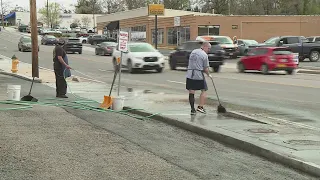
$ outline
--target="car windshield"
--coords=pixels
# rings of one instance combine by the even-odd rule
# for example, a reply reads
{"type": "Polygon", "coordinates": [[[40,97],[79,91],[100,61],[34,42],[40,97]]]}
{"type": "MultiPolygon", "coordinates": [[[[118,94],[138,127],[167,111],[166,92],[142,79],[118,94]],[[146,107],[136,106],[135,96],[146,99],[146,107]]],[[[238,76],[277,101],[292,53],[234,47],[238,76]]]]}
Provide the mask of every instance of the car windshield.
{"type": "Polygon", "coordinates": [[[233,42],[231,38],[227,37],[216,37],[213,39],[220,42],[220,44],[233,44],[233,42]]]}
{"type": "Polygon", "coordinates": [[[22,42],[27,43],[31,42],[31,38],[24,38],[23,37],[22,42]]]}
{"type": "Polygon", "coordinates": [[[275,44],[276,42],[279,38],[280,37],[274,37],[272,38],[271,38],[265,41],[264,43],[267,44],[275,44]]]}
{"type": "Polygon", "coordinates": [[[129,47],[130,52],[156,52],[156,48],[155,50],[154,47],[151,45],[149,44],[140,43],[136,44],[130,44],[129,47]]]}
{"type": "Polygon", "coordinates": [[[259,43],[257,41],[253,40],[243,40],[244,43],[248,45],[256,45],[259,43]]]}
{"type": "Polygon", "coordinates": [[[289,55],[293,53],[289,50],[287,49],[274,49],[273,52],[274,55],[289,55]]]}
{"type": "Polygon", "coordinates": [[[313,42],[313,38],[314,39],[312,36],[311,38],[307,38],[309,42],[313,42]]]}
{"type": "Polygon", "coordinates": [[[48,39],[55,39],[55,36],[49,35],[51,36],[47,36],[48,39]]]}

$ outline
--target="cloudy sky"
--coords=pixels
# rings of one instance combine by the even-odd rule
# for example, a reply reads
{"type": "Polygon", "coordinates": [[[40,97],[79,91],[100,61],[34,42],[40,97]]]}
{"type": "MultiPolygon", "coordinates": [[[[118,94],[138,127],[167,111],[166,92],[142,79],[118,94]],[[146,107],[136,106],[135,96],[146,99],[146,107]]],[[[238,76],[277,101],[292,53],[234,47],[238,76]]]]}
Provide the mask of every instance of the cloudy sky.
{"type": "MultiPolygon", "coordinates": [[[[13,2],[11,3],[10,3],[13,8],[16,5],[20,6],[26,9],[30,9],[29,4],[29,0],[6,0],[4,1],[13,2]]],[[[51,2],[56,2],[63,6],[64,7],[68,9],[72,8],[72,9],[74,8],[70,5],[73,4],[74,4],[78,1],[76,0],[49,0],[49,4],[51,2]]],[[[37,0],[37,9],[44,7],[46,4],[46,0],[37,0]]]]}

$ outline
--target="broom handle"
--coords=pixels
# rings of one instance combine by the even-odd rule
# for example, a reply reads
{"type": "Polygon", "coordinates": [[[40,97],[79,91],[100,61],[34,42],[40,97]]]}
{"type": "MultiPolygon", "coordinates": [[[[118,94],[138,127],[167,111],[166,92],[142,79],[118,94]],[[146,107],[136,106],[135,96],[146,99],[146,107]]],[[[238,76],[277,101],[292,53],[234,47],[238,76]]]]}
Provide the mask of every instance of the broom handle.
{"type": "Polygon", "coordinates": [[[111,95],[114,84],[117,74],[117,71],[115,71],[114,76],[111,87],[109,95],[110,97],[111,95]]]}
{"type": "Polygon", "coordinates": [[[220,105],[220,101],[216,88],[212,77],[210,77],[211,80],[213,84],[217,97],[219,103],[220,105]]]}
{"type": "Polygon", "coordinates": [[[31,93],[34,81],[35,77],[33,77],[32,83],[29,91],[29,95],[31,95],[31,93]]]}

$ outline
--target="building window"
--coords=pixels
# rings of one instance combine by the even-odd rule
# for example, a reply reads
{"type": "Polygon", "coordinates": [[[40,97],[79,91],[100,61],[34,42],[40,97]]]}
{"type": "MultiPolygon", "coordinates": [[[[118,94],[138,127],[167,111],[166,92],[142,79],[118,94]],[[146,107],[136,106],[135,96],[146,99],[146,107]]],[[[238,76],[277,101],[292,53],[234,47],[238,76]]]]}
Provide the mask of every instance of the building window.
{"type": "Polygon", "coordinates": [[[175,45],[177,46],[182,44],[182,43],[190,40],[190,27],[177,27],[173,28],[168,28],[167,35],[168,40],[167,43],[169,45],[175,45]]]}
{"type": "MultiPolygon", "coordinates": [[[[156,43],[160,44],[163,44],[164,42],[164,29],[160,28],[162,29],[158,29],[157,41],[159,41],[156,43]]],[[[155,44],[155,29],[152,29],[152,43],[155,44]]]]}
{"type": "Polygon", "coordinates": [[[211,36],[215,35],[219,35],[220,31],[220,25],[215,25],[211,26],[198,26],[198,36],[205,36],[209,35],[211,36]]]}
{"type": "Polygon", "coordinates": [[[131,27],[130,36],[130,40],[133,41],[146,42],[146,25],[141,26],[131,27]]]}
{"type": "Polygon", "coordinates": [[[177,32],[176,28],[168,28],[167,31],[167,45],[177,45],[177,32]]]}

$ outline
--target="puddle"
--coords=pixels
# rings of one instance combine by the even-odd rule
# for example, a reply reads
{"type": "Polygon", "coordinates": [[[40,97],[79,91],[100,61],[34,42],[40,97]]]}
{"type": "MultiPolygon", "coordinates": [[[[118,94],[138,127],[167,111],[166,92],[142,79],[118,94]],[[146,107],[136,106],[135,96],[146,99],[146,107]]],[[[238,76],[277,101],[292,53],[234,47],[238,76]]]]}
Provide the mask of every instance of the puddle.
{"type": "Polygon", "coordinates": [[[302,145],[313,145],[320,146],[320,141],[308,140],[291,140],[283,142],[287,144],[302,145]]]}
{"type": "Polygon", "coordinates": [[[278,131],[270,129],[258,128],[254,129],[247,129],[246,131],[254,133],[278,133],[278,131]]]}

